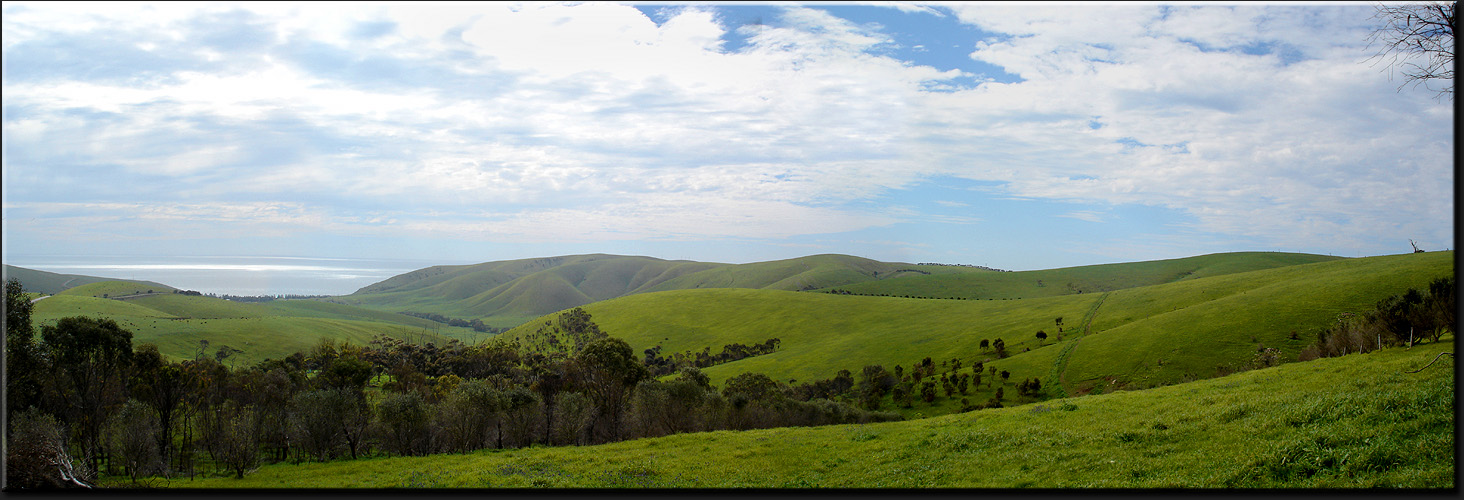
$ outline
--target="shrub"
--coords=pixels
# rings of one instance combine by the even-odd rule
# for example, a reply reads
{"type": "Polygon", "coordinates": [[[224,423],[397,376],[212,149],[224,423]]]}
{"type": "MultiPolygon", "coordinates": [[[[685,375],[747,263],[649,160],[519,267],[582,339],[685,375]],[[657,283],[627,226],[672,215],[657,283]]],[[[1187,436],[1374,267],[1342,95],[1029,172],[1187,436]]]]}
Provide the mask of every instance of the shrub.
{"type": "Polygon", "coordinates": [[[64,430],[54,417],[32,407],[24,411],[16,413],[13,421],[9,422],[11,429],[6,452],[6,489],[89,488],[88,482],[94,479],[83,464],[78,464],[68,455],[64,430]]]}
{"type": "Polygon", "coordinates": [[[1426,293],[1411,288],[1401,294],[1394,295],[1379,301],[1373,310],[1359,315],[1345,315],[1331,326],[1318,332],[1316,342],[1304,349],[1298,360],[1307,360],[1319,357],[1333,357],[1353,353],[1363,353],[1385,347],[1428,339],[1434,341],[1446,331],[1452,331],[1456,305],[1453,278],[1445,277],[1431,282],[1426,293]]]}

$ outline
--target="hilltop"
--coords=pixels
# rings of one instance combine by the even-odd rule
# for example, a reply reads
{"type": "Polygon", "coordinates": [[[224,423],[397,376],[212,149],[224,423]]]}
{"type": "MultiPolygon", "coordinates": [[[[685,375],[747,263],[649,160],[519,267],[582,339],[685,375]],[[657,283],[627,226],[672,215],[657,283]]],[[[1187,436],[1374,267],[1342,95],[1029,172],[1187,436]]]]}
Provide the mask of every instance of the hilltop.
{"type": "Polygon", "coordinates": [[[149,289],[163,291],[170,291],[175,289],[166,285],[150,281],[130,280],[70,274],[61,274],[8,265],[4,266],[5,279],[14,278],[20,280],[23,291],[48,295],[56,294],[74,287],[101,282],[112,281],[130,283],[138,286],[137,290],[144,290],[149,289]]]}
{"type": "Polygon", "coordinates": [[[1054,269],[1000,273],[949,273],[925,275],[901,276],[886,280],[858,283],[839,287],[839,291],[855,294],[980,299],[1004,299],[1045,297],[1086,293],[1096,293],[1259,270],[1345,259],[1341,257],[1296,253],[1268,252],[1232,252],[1173,259],[1071,267],[1054,269]]]}
{"type": "Polygon", "coordinates": [[[572,307],[646,292],[702,288],[744,288],[782,290],[801,290],[830,287],[915,274],[978,272],[969,268],[886,263],[845,255],[820,255],[769,262],[734,264],[664,260],[650,257],[592,254],[492,262],[471,265],[435,266],[406,273],[363,288],[350,295],[331,299],[340,303],[394,312],[409,311],[443,314],[447,316],[480,319],[492,325],[512,327],[537,316],[572,307]]]}

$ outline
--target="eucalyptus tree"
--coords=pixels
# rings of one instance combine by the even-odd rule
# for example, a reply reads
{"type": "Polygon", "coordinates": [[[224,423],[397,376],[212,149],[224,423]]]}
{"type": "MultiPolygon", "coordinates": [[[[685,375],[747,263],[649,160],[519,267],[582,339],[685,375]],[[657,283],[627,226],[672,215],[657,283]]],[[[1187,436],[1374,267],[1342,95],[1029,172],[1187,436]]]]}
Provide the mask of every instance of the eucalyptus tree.
{"type": "Polygon", "coordinates": [[[42,327],[41,335],[46,353],[52,361],[48,381],[50,401],[48,406],[71,428],[82,448],[82,454],[94,468],[99,465],[103,451],[101,439],[109,415],[126,400],[126,383],[132,360],[131,332],[123,329],[113,320],[82,317],[69,317],[58,320],[56,324],[42,327]]]}

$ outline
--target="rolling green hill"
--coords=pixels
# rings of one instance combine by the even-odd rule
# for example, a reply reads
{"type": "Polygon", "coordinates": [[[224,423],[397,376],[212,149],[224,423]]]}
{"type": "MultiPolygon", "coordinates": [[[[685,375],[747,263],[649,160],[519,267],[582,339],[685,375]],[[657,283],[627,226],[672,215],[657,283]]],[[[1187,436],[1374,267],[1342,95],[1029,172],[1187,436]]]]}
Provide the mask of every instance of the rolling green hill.
{"type": "Polygon", "coordinates": [[[646,257],[596,254],[494,262],[463,266],[437,266],[406,273],[366,287],[348,296],[331,299],[340,303],[393,312],[407,311],[436,313],[451,317],[481,319],[490,325],[509,327],[547,313],[612,298],[654,291],[702,288],[743,288],[795,290],[835,286],[913,274],[973,272],[971,268],[884,263],[845,255],[820,255],[786,260],[738,265],[664,260],[646,257]]]}
{"type": "Polygon", "coordinates": [[[4,265],[4,273],[6,279],[14,278],[20,280],[24,291],[49,295],[56,294],[73,287],[107,281],[123,281],[140,286],[139,290],[153,289],[159,291],[172,291],[173,287],[149,281],[119,280],[112,278],[67,274],[62,274],[30,269],[9,265],[4,265]]]}
{"type": "Polygon", "coordinates": [[[857,294],[949,298],[990,299],[1030,298],[1085,293],[1096,293],[1250,271],[1343,259],[1338,257],[1309,254],[1269,252],[1234,252],[1164,260],[1085,266],[1033,271],[985,273],[955,273],[903,276],[891,279],[865,282],[837,287],[842,290],[857,294]]]}
{"type": "Polygon", "coordinates": [[[1447,493],[1455,488],[1455,383],[1451,358],[1415,374],[1440,352],[1455,350],[1452,334],[1439,343],[1291,364],[1156,389],[1059,400],[910,421],[685,434],[585,447],[540,447],[412,457],[377,458],[323,463],[265,465],[241,479],[226,477],[169,480],[162,486],[184,488],[1018,488],[1412,488],[1447,493]]]}
{"type": "Polygon", "coordinates": [[[971,267],[881,262],[847,255],[817,255],[785,260],[732,265],[597,254],[494,262],[462,266],[434,266],[397,276],[332,301],[390,312],[426,312],[464,319],[480,319],[493,326],[511,327],[554,311],[635,294],[686,289],[731,288],[775,290],[842,290],[860,294],[928,297],[1001,298],[1043,297],[1105,291],[1247,271],[1338,259],[1319,255],[1260,252],[1243,252],[1158,261],[1011,273],[971,267]]]}
{"type": "Polygon", "coordinates": [[[311,349],[322,339],[329,338],[364,346],[377,334],[418,342],[444,342],[448,334],[461,339],[474,339],[472,330],[451,327],[423,319],[397,314],[307,300],[280,300],[263,303],[244,303],[209,297],[168,293],[134,294],[137,284],[126,282],[99,282],[73,288],[35,303],[32,320],[37,329],[66,316],[85,316],[111,319],[133,334],[133,344],[154,343],[164,355],[179,359],[193,359],[203,347],[203,355],[213,355],[224,346],[241,350],[230,361],[240,367],[269,358],[282,358],[294,353],[311,349]],[[208,341],[205,349],[200,341],[208,341]]]}
{"type": "MultiPolygon", "coordinates": [[[[918,270],[930,266],[916,266],[908,264],[880,262],[846,255],[817,255],[801,258],[729,266],[706,270],[675,278],[638,291],[659,291],[704,288],[738,288],[784,290],[805,290],[856,283],[926,272],[918,270]]],[[[948,271],[964,271],[969,268],[947,268],[948,271]]]]}
{"type": "Polygon", "coordinates": [[[339,303],[392,312],[410,311],[442,314],[449,317],[482,319],[492,326],[514,326],[529,318],[552,311],[623,295],[632,283],[654,280],[669,272],[686,272],[688,263],[649,258],[595,254],[494,262],[472,265],[431,267],[403,274],[363,288],[352,294],[331,300],[339,303]]]}
{"type": "MultiPolygon", "coordinates": [[[[1034,376],[1043,381],[1051,395],[1081,394],[1164,385],[1216,376],[1250,362],[1259,346],[1276,347],[1291,361],[1314,337],[1313,332],[1332,323],[1339,313],[1365,311],[1382,298],[1454,273],[1452,251],[1324,261],[1320,262],[1201,277],[1113,291],[1010,300],[933,300],[745,289],[697,289],[640,294],[582,306],[603,330],[630,343],[637,352],[660,344],[663,354],[708,348],[715,352],[728,343],[756,344],[773,337],[782,339],[779,351],[703,369],[716,383],[743,372],[761,372],[776,379],[806,381],[831,377],[842,368],[858,374],[864,365],[906,366],[929,355],[936,363],[958,358],[968,367],[977,360],[1012,373],[1011,380],[972,390],[970,401],[985,401],[998,388],[1034,376]],[[991,350],[979,348],[980,340],[1002,338],[1012,356],[999,360],[991,350]],[[1050,334],[1044,342],[1034,337],[1038,329],[1050,334]],[[1066,326],[1060,334],[1055,325],[1060,316],[1066,326]]],[[[506,339],[525,336],[546,317],[504,333],[506,339]]],[[[942,397],[941,406],[911,410],[943,414],[959,405],[942,397]]]]}

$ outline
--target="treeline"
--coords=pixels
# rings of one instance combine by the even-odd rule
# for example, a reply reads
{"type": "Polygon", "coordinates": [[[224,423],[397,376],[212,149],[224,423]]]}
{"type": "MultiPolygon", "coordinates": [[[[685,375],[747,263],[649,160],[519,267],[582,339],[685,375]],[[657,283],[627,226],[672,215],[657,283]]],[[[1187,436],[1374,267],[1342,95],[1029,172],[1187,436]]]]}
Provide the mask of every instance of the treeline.
{"type": "Polygon", "coordinates": [[[384,455],[416,455],[538,445],[582,445],[687,432],[898,420],[898,414],[868,411],[838,400],[812,397],[762,374],[746,373],[729,379],[719,391],[697,367],[685,366],[667,381],[656,380],[624,341],[604,334],[581,309],[568,312],[548,323],[577,331],[581,341],[568,340],[564,351],[539,352],[515,342],[496,341],[470,346],[457,342],[418,345],[380,336],[367,346],[339,345],[327,340],[309,351],[232,370],[207,355],[180,362],[168,361],[153,344],[132,345],[132,335],[112,321],[72,316],[41,328],[39,339],[31,331],[28,302],[15,281],[7,283],[8,483],[12,488],[87,486],[108,475],[133,479],[226,472],[240,477],[261,463],[316,461],[384,455]]]}
{"type": "MultiPolygon", "coordinates": [[[[269,295],[243,296],[225,294],[217,295],[209,294],[206,296],[239,302],[252,302],[256,303],[263,302],[269,302],[275,300],[291,300],[314,299],[334,297],[331,295],[311,295],[291,294],[269,295]]],[[[195,296],[198,293],[194,292],[195,296]]]]}
{"type": "Polygon", "coordinates": [[[675,353],[669,358],[660,356],[661,346],[657,345],[645,350],[643,362],[655,377],[675,373],[682,367],[704,368],[719,364],[772,353],[776,351],[781,342],[779,338],[773,338],[757,344],[747,345],[736,343],[724,345],[719,353],[711,355],[709,346],[698,352],[686,351],[675,353]]]}
{"type": "Polygon", "coordinates": [[[885,293],[860,293],[852,292],[842,289],[831,289],[823,291],[823,293],[842,295],[876,296],[887,297],[926,299],[959,300],[978,300],[964,297],[933,297],[906,295],[901,295],[885,293]]]}
{"type": "Polygon", "coordinates": [[[955,267],[966,267],[998,272],[1012,272],[1012,271],[977,265],[963,264],[928,263],[919,263],[916,265],[942,266],[955,267]]]}
{"type": "MultiPolygon", "coordinates": [[[[246,302],[255,303],[268,302],[276,300],[321,299],[335,297],[332,295],[315,295],[293,294],[262,295],[246,296],[224,294],[204,293],[199,291],[175,289],[170,293],[189,296],[200,296],[228,300],[238,302],[246,302]]],[[[151,289],[146,293],[154,293],[151,289]]]]}
{"type": "MultiPolygon", "coordinates": [[[[833,378],[803,383],[789,387],[790,394],[800,398],[820,398],[849,401],[864,409],[873,411],[882,408],[886,399],[903,408],[914,408],[917,400],[933,406],[938,403],[942,393],[946,399],[959,399],[959,412],[1003,407],[1003,402],[1013,402],[1004,389],[1012,374],[1008,371],[976,361],[964,372],[962,360],[953,359],[936,364],[929,356],[906,368],[897,364],[892,371],[879,364],[865,366],[857,375],[847,370],[842,370],[833,378]],[[988,390],[995,388],[994,393],[984,401],[973,402],[968,398],[984,381],[988,390]]],[[[1014,387],[1023,401],[1043,400],[1047,394],[1036,377],[1021,380],[1014,387]]]]}
{"type": "Polygon", "coordinates": [[[1345,314],[1339,317],[1337,323],[1316,333],[1316,341],[1302,350],[1297,357],[1300,362],[1325,357],[1332,357],[1355,353],[1364,353],[1391,346],[1405,345],[1425,340],[1436,341],[1445,331],[1454,331],[1457,302],[1454,277],[1450,276],[1432,280],[1425,291],[1412,288],[1379,301],[1372,310],[1361,314],[1345,314]]]}
{"type": "Polygon", "coordinates": [[[446,324],[450,326],[470,328],[477,332],[481,332],[497,334],[509,330],[509,328],[497,327],[491,327],[485,324],[479,319],[467,320],[456,318],[451,318],[435,313],[428,313],[404,311],[399,313],[405,315],[429,320],[440,323],[446,324]]]}

